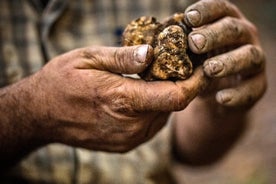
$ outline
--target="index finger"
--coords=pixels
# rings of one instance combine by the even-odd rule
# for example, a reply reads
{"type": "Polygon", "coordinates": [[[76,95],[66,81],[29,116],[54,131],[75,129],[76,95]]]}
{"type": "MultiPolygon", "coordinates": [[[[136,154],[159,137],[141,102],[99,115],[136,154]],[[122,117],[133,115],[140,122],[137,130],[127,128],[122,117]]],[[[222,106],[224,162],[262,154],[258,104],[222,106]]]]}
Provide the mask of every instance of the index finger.
{"type": "Polygon", "coordinates": [[[202,0],[188,7],[185,11],[186,16],[185,17],[185,22],[189,25],[193,27],[197,27],[213,22],[218,19],[227,16],[235,17],[240,18],[244,16],[242,14],[235,5],[226,0],[202,0]]]}
{"type": "Polygon", "coordinates": [[[137,98],[133,98],[132,105],[136,112],[137,111],[141,112],[150,111],[162,111],[167,112],[183,110],[197,95],[201,91],[207,86],[208,82],[207,78],[205,77],[201,67],[199,67],[189,79],[175,82],[169,81],[165,81],[145,82],[141,83],[139,87],[134,90],[137,95],[142,95],[142,99],[137,98]]]}

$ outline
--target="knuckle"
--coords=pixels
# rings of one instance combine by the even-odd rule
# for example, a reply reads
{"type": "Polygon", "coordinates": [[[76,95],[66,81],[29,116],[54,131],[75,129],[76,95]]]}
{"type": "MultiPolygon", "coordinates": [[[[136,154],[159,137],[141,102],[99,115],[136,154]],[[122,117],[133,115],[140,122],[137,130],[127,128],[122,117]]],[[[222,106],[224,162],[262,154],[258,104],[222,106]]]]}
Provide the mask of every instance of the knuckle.
{"type": "Polygon", "coordinates": [[[264,66],[265,57],[263,51],[259,48],[258,48],[255,46],[251,44],[249,44],[248,46],[247,44],[247,49],[250,56],[250,63],[256,68],[263,68],[264,66]]]}
{"type": "Polygon", "coordinates": [[[86,47],[84,48],[79,49],[75,52],[77,52],[77,57],[78,57],[80,62],[84,64],[84,65],[81,66],[86,68],[86,67],[98,69],[102,69],[103,67],[101,63],[101,58],[97,56],[99,55],[97,53],[99,52],[97,48],[94,48],[86,47]]]}
{"type": "Polygon", "coordinates": [[[96,48],[92,48],[86,47],[85,48],[79,49],[78,52],[79,52],[81,57],[88,60],[95,61],[97,60],[95,53],[96,48]]]}
{"type": "Polygon", "coordinates": [[[111,109],[115,112],[121,113],[123,114],[127,113],[128,114],[134,112],[134,110],[131,104],[130,104],[128,99],[126,98],[128,97],[118,96],[113,96],[111,100],[112,101],[111,104],[111,109]]]}
{"type": "Polygon", "coordinates": [[[248,42],[252,39],[252,35],[251,35],[249,30],[247,28],[246,23],[244,20],[228,16],[229,17],[225,17],[223,21],[224,21],[223,24],[225,33],[224,35],[230,38],[234,41],[237,41],[242,43],[244,42],[248,42]]]}
{"type": "Polygon", "coordinates": [[[252,56],[252,58],[256,58],[254,59],[259,58],[260,58],[260,54],[258,49],[253,45],[252,44],[248,44],[247,47],[247,48],[249,52],[252,56]]]}
{"type": "Polygon", "coordinates": [[[134,113],[133,100],[132,95],[129,93],[127,93],[125,87],[120,84],[116,85],[118,86],[114,86],[114,90],[111,91],[106,97],[106,98],[110,100],[110,107],[113,112],[117,112],[123,114],[127,113],[128,115],[134,113]]]}
{"type": "Polygon", "coordinates": [[[238,33],[238,35],[243,32],[242,26],[241,25],[241,21],[239,19],[232,17],[229,16],[225,17],[223,21],[224,21],[225,28],[227,28],[231,31],[235,33],[238,33]]]}

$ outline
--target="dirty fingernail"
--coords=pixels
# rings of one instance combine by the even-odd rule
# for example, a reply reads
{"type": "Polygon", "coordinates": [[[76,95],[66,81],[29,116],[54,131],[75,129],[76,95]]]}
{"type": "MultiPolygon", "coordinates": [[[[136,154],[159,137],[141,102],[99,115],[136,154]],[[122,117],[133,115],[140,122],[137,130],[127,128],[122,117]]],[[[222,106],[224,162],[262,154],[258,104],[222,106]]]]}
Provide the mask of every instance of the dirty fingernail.
{"type": "Polygon", "coordinates": [[[201,20],[201,16],[199,12],[196,10],[192,10],[190,11],[186,14],[186,18],[188,22],[189,23],[193,26],[199,25],[201,20]]]}
{"type": "Polygon", "coordinates": [[[198,50],[202,50],[205,46],[206,44],[206,38],[201,34],[193,34],[195,35],[191,35],[191,38],[193,43],[198,50]]]}
{"type": "Polygon", "coordinates": [[[224,66],[223,63],[216,60],[212,60],[208,62],[206,62],[208,63],[204,65],[204,70],[207,74],[211,76],[215,75],[219,73],[223,70],[224,66]]]}
{"type": "Polygon", "coordinates": [[[231,101],[232,99],[232,95],[230,93],[218,92],[216,95],[216,97],[217,101],[221,104],[225,104],[231,101]]]}
{"type": "Polygon", "coordinates": [[[135,57],[137,62],[140,63],[150,63],[152,59],[153,54],[153,50],[152,47],[151,47],[148,45],[141,45],[143,46],[139,46],[134,52],[134,57],[135,57]]]}

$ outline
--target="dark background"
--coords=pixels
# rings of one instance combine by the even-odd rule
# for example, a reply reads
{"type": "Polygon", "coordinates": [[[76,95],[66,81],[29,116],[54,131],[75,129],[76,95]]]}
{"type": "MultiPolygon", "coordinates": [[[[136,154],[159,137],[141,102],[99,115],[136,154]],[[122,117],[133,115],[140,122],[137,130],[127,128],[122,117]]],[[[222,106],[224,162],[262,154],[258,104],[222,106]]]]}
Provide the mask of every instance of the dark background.
{"type": "Polygon", "coordinates": [[[248,1],[242,0],[233,0],[231,1],[239,7],[246,17],[258,27],[261,42],[266,54],[267,61],[266,66],[268,82],[268,89],[265,95],[251,111],[250,124],[248,130],[242,138],[226,156],[223,160],[211,166],[198,168],[183,167],[178,165],[176,167],[176,173],[179,179],[179,183],[192,184],[276,184],[276,97],[276,49],[275,45],[276,41],[276,0],[252,0],[248,1]]]}

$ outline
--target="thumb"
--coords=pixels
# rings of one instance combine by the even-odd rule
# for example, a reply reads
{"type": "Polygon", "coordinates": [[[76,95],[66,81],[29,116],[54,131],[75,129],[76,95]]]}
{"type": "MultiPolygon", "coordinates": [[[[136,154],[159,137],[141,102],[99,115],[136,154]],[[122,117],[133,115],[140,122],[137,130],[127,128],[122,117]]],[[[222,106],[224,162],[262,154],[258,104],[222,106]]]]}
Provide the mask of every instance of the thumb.
{"type": "Polygon", "coordinates": [[[151,63],[153,56],[153,48],[148,45],[138,45],[140,46],[118,47],[91,47],[80,49],[82,60],[78,60],[82,63],[79,63],[78,67],[85,69],[95,69],[107,71],[114,73],[127,74],[132,74],[139,73],[145,70],[146,67],[151,63]]]}

